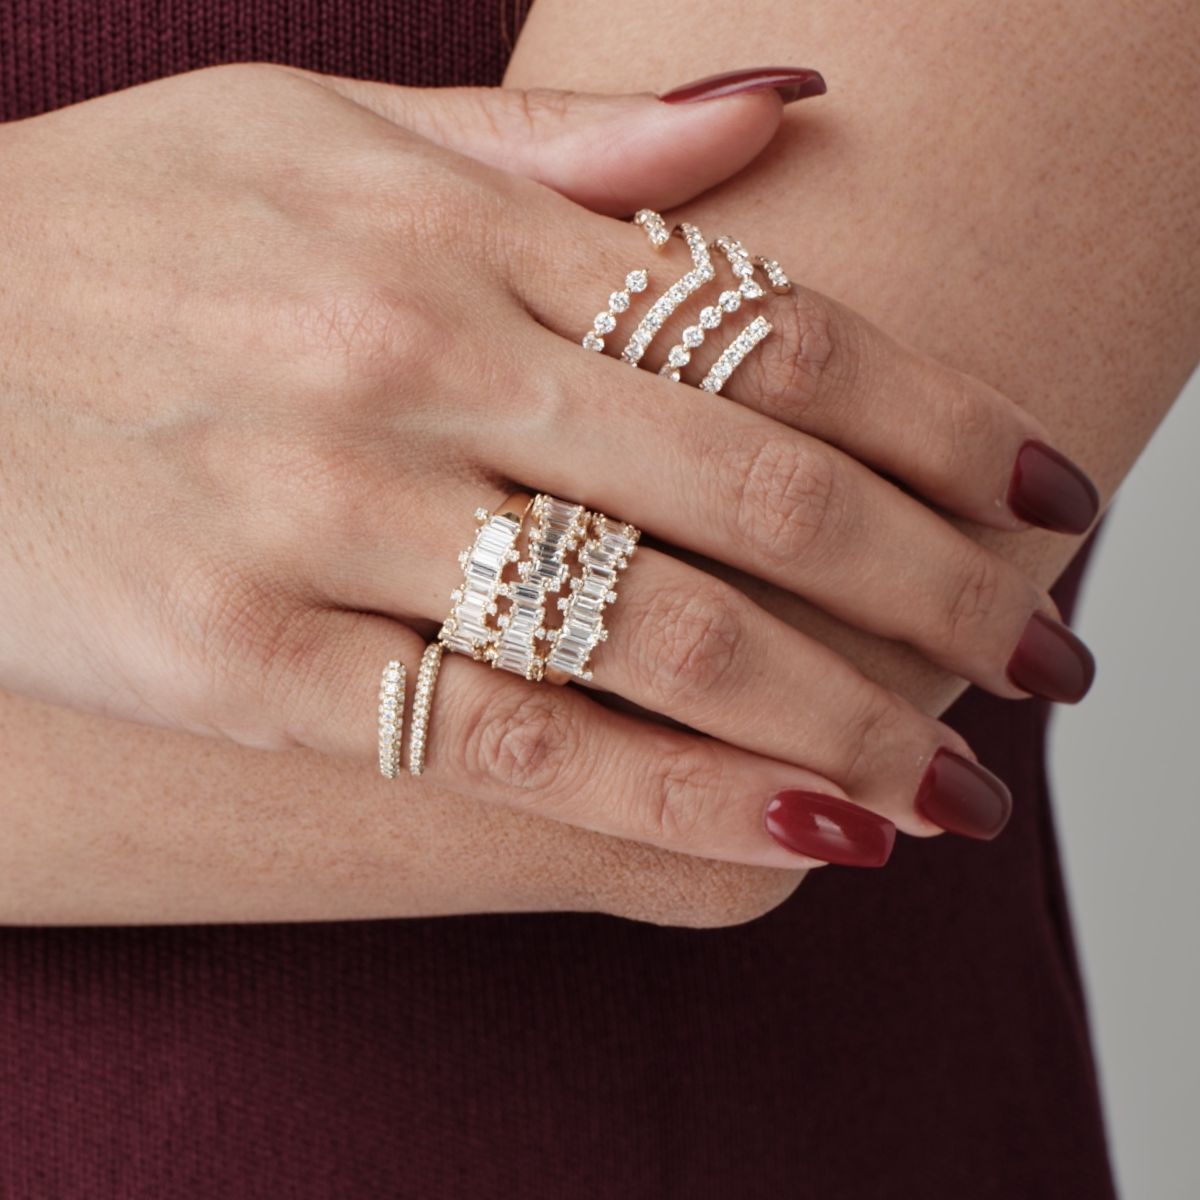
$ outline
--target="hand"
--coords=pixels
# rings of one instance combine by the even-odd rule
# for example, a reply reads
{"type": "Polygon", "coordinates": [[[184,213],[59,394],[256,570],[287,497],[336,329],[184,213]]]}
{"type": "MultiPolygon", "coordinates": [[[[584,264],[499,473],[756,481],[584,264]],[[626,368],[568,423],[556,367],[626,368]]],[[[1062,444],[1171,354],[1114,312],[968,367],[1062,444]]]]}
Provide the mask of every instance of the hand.
{"type": "MultiPolygon", "coordinates": [[[[888,629],[998,692],[1019,695],[1003,668],[1033,613],[1053,611],[1044,593],[850,458],[757,412],[588,355],[528,317],[575,260],[579,296],[604,296],[645,252],[641,233],[438,146],[386,118],[414,93],[260,67],[198,72],[7,128],[6,241],[17,247],[5,299],[5,513],[0,678],[6,687],[78,707],[274,748],[293,745],[373,758],[370,705],[380,664],[397,655],[414,667],[421,640],[397,619],[424,624],[442,617],[473,507],[494,504],[517,482],[569,496],[634,522],[674,546],[710,555],[808,595],[870,630],[888,629]],[[846,517],[836,587],[818,566],[820,512],[846,517]],[[905,577],[948,581],[936,594],[895,589],[905,577]],[[962,618],[984,579],[980,618],[962,618]]],[[[913,810],[917,791],[942,825],[988,837],[1007,816],[1004,789],[969,762],[966,744],[704,572],[647,547],[631,570],[595,675],[598,685],[721,740],[661,727],[597,706],[580,691],[540,688],[457,659],[445,664],[429,770],[431,781],[670,849],[760,865],[806,865],[762,830],[767,798],[784,839],[861,860],[887,855],[889,823],[839,801],[848,793],[915,833],[936,828],[913,810]]],[[[986,465],[971,503],[983,505],[996,462],[1030,431],[1030,421],[977,383],[920,363],[845,313],[846,327],[920,384],[935,423],[943,394],[977,396],[1002,431],[972,459],[986,465]]],[[[952,488],[931,462],[912,486],[952,488]]],[[[853,394],[878,411],[879,392],[867,378],[853,394]]]]}

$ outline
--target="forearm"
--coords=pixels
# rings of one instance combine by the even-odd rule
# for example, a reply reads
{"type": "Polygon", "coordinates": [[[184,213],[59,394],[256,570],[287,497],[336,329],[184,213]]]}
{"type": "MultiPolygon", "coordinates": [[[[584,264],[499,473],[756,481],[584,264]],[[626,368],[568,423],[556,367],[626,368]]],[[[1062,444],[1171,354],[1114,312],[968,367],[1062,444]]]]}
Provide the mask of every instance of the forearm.
{"type": "MultiPolygon", "coordinates": [[[[686,77],[753,63],[791,62],[819,67],[829,82],[829,96],[789,116],[779,140],[751,167],[686,210],[713,235],[725,228],[780,258],[803,283],[844,301],[917,348],[985,379],[1040,416],[1063,448],[1111,495],[1193,368],[1200,341],[1200,85],[1196,23],[1187,3],[1103,1],[1048,7],[1029,0],[1002,6],[961,1],[899,6],[881,1],[726,4],[701,0],[651,5],[615,0],[598,26],[581,0],[537,0],[506,80],[516,86],[665,89],[686,77]]],[[[848,652],[871,673],[939,711],[964,685],[896,648],[839,626],[795,600],[775,594],[769,603],[848,652]]],[[[1045,583],[1056,578],[1077,547],[1074,538],[1034,531],[1013,535],[971,531],[1045,583]]]]}

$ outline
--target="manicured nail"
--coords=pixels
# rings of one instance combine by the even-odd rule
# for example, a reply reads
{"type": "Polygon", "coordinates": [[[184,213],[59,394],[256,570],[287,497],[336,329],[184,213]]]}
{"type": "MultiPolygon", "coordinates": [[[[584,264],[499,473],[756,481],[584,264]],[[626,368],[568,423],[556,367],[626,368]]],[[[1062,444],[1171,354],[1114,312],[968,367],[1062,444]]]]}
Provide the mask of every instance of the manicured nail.
{"type": "Polygon", "coordinates": [[[1091,687],[1095,674],[1095,660],[1087,647],[1067,626],[1038,611],[1031,617],[1007,666],[1007,676],[1014,685],[1034,695],[1057,702],[1074,703],[1083,698],[1091,687]]]}
{"type": "Polygon", "coordinates": [[[833,864],[863,867],[880,867],[889,859],[897,831],[891,822],[855,804],[827,795],[799,790],[784,790],[773,796],[765,811],[765,824],[768,831],[780,844],[797,853],[833,864]]]}
{"type": "Polygon", "coordinates": [[[1039,441],[1030,439],[1023,444],[1016,458],[1008,494],[1008,506],[1021,519],[1031,524],[1058,532],[1080,534],[1089,529],[1099,512],[1099,496],[1090,479],[1073,463],[1057,451],[1039,441]]]}
{"type": "Polygon", "coordinates": [[[807,97],[824,94],[827,89],[823,77],[816,70],[788,67],[749,68],[712,75],[675,88],[661,95],[658,99],[671,103],[689,102],[715,99],[773,89],[777,91],[785,105],[807,97]]]}
{"type": "Polygon", "coordinates": [[[1002,781],[977,764],[948,750],[940,749],[927,768],[918,789],[915,806],[920,814],[946,831],[981,840],[989,840],[997,836],[1005,826],[1011,813],[1011,794],[1002,781]]]}

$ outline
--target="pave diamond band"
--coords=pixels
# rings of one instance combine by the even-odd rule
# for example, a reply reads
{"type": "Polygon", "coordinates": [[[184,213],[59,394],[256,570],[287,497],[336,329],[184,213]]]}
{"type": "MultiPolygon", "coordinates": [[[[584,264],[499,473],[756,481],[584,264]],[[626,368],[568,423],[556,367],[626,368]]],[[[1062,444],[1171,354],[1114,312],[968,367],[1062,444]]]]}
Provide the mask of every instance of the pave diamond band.
{"type": "Polygon", "coordinates": [[[378,717],[379,767],[381,775],[389,779],[395,779],[399,768],[404,721],[406,675],[405,666],[397,660],[392,660],[384,667],[379,690],[378,717]]]}
{"type": "Polygon", "coordinates": [[[679,343],[672,347],[658,373],[677,382],[681,382],[681,368],[690,362],[692,350],[703,344],[708,331],[719,328],[726,313],[737,311],[743,301],[759,300],[764,294],[762,286],[754,279],[755,261],[738,240],[723,235],[713,240],[711,247],[724,253],[735,280],[735,287],[722,292],[715,304],[711,304],[702,309],[696,323],[684,329],[679,343]]]}
{"type": "Polygon", "coordinates": [[[772,330],[772,324],[764,317],[758,315],[731,342],[712,365],[699,386],[704,390],[717,394],[734,370],[744,359],[772,330]]]}
{"type": "Polygon", "coordinates": [[[622,359],[633,366],[637,366],[650,343],[666,321],[693,293],[715,278],[715,270],[702,232],[695,225],[685,222],[677,226],[675,232],[687,243],[692,259],[692,268],[660,295],[644,315],[621,353],[622,359]]]}
{"type": "Polygon", "coordinates": [[[429,720],[434,690],[439,674],[444,648],[442,643],[435,640],[427,645],[422,655],[415,684],[409,745],[408,770],[413,777],[420,777],[424,769],[429,720]]]}

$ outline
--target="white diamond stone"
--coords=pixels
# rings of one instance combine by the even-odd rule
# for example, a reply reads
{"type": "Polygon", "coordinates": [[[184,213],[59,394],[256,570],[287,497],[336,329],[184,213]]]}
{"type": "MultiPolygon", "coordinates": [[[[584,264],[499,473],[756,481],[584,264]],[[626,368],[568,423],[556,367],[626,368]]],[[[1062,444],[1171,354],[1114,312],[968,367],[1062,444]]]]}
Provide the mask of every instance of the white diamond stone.
{"type": "Polygon", "coordinates": [[[709,305],[702,309],[698,318],[700,326],[705,329],[713,329],[720,325],[723,315],[722,311],[717,307],[709,305]]]}
{"type": "Polygon", "coordinates": [[[698,325],[693,325],[684,329],[681,339],[686,347],[693,348],[702,344],[704,340],[704,330],[698,325]]]}
{"type": "Polygon", "coordinates": [[[643,269],[630,271],[625,280],[625,285],[628,290],[633,293],[639,293],[645,290],[648,285],[648,275],[647,271],[643,269]]]}
{"type": "Polygon", "coordinates": [[[593,351],[602,351],[605,343],[602,338],[598,337],[594,331],[589,331],[583,338],[581,343],[584,348],[593,351]]]}
{"type": "Polygon", "coordinates": [[[722,292],[718,298],[718,302],[720,306],[725,312],[730,313],[736,311],[740,305],[742,297],[738,291],[731,290],[727,290],[722,292]]]}
{"type": "Polygon", "coordinates": [[[740,285],[740,290],[743,296],[748,299],[755,299],[760,298],[763,294],[763,289],[759,284],[751,279],[745,279],[740,285]]]}
{"type": "Polygon", "coordinates": [[[613,331],[616,325],[616,320],[612,313],[607,310],[598,313],[594,319],[594,328],[597,333],[602,334],[606,334],[613,331]]]}
{"type": "Polygon", "coordinates": [[[630,295],[628,291],[615,291],[610,294],[608,303],[610,311],[614,313],[623,313],[629,308],[630,302],[630,295]]]}
{"type": "Polygon", "coordinates": [[[682,346],[675,346],[669,351],[668,362],[673,367],[681,367],[687,364],[690,360],[691,355],[689,350],[682,346]]]}

